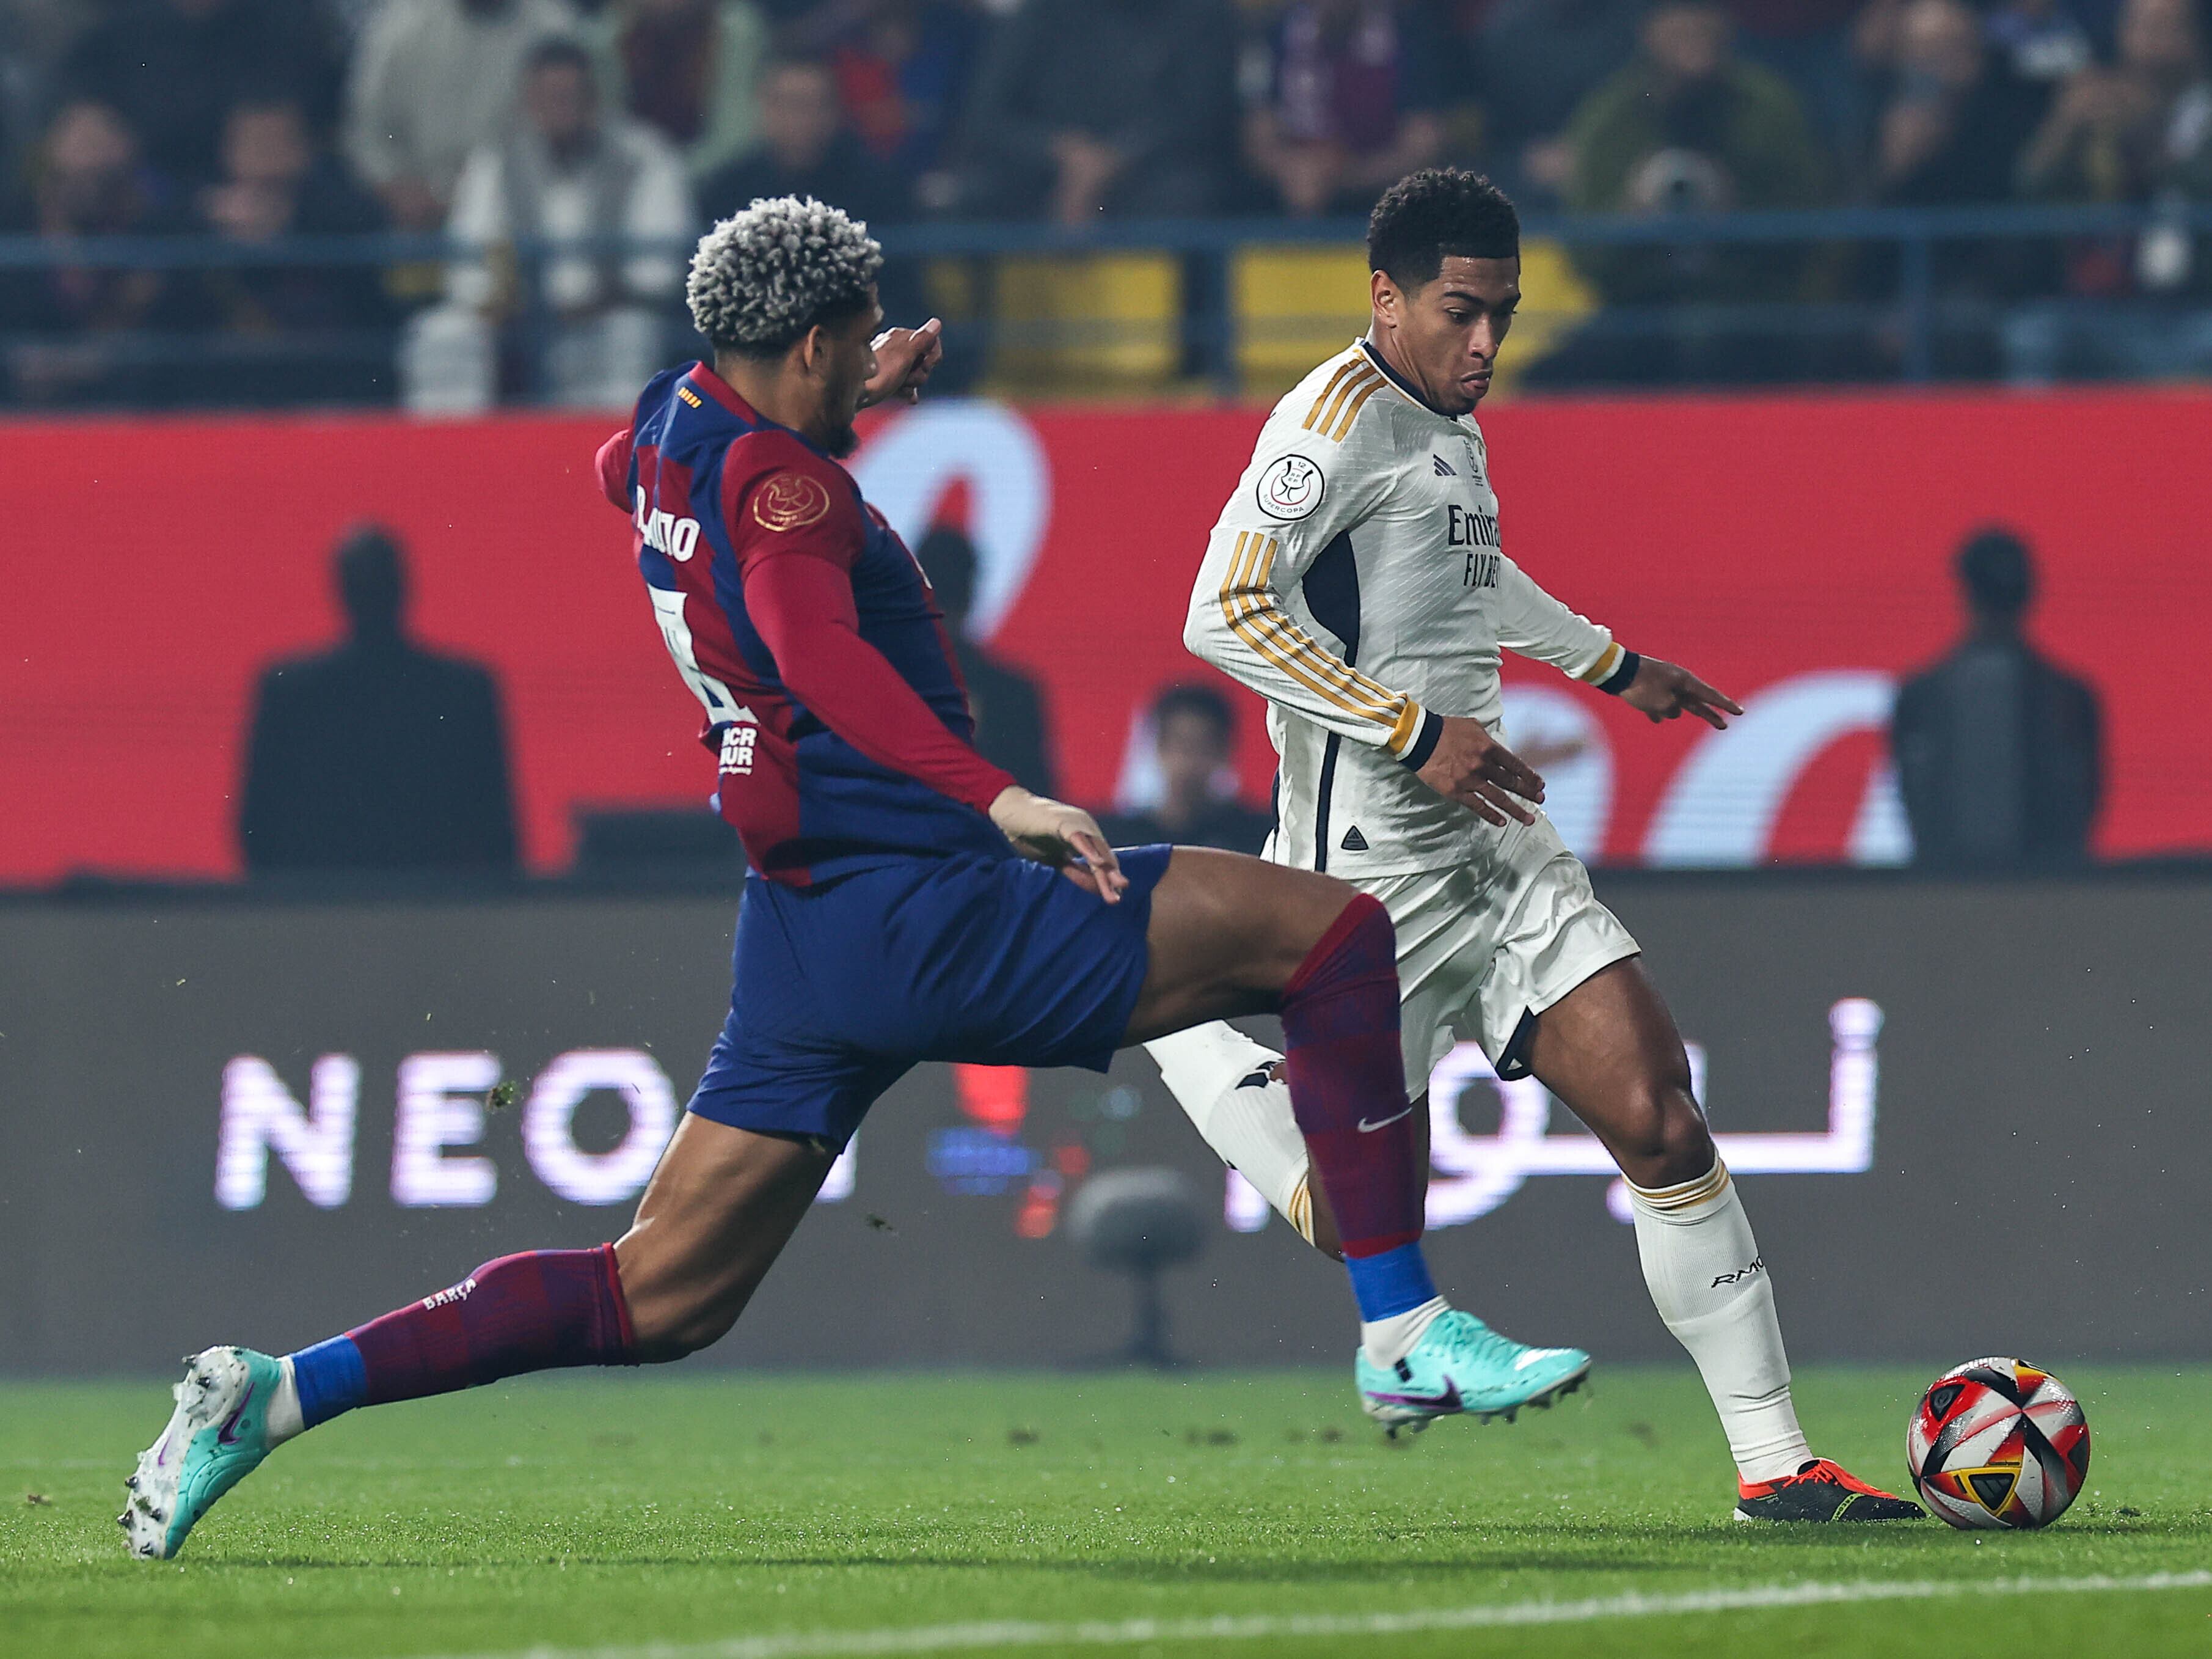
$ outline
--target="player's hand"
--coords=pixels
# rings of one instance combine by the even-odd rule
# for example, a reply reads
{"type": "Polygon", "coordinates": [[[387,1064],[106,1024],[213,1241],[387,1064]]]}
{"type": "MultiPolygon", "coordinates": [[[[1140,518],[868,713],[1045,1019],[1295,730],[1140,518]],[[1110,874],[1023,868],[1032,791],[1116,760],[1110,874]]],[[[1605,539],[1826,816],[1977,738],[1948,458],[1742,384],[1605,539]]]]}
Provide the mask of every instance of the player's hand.
{"type": "Polygon", "coordinates": [[[1540,803],[1545,795],[1541,776],[1491,735],[1480,720],[1445,716],[1440,741],[1416,776],[1441,794],[1469,808],[1492,825],[1503,826],[1509,819],[1525,824],[1534,821],[1528,803],[1540,803]]]}
{"type": "Polygon", "coordinates": [[[864,408],[897,397],[910,404],[917,403],[927,378],[943,359],[942,320],[933,317],[918,329],[890,328],[872,341],[877,363],[877,373],[865,384],[860,404],[864,408]]]}
{"type": "Polygon", "coordinates": [[[1621,700],[1645,713],[1654,723],[1690,714],[1719,730],[1727,729],[1727,716],[1741,716],[1741,705],[1679,666],[1648,656],[1642,658],[1635,678],[1620,694],[1621,700]]]}
{"type": "Polygon", "coordinates": [[[1036,795],[1018,786],[1009,786],[994,800],[988,812],[993,820],[1022,856],[1057,869],[1079,886],[1095,892],[1108,904],[1117,903],[1128,883],[1093,816],[1081,808],[1036,795]]]}

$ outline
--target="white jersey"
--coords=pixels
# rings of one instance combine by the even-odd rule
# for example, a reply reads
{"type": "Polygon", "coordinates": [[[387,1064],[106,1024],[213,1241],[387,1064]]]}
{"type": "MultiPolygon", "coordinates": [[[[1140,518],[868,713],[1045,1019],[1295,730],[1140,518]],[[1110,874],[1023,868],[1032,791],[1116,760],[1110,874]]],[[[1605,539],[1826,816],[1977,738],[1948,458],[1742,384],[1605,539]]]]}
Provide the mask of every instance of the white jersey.
{"type": "Polygon", "coordinates": [[[1190,650],[1268,698],[1270,734],[1280,758],[1274,860],[1354,878],[1400,875],[1480,861],[1501,832],[1417,778],[1449,716],[1480,718],[1494,734],[1501,730],[1500,650],[1507,648],[1595,683],[1609,677],[1624,659],[1611,635],[1547,595],[1503,552],[1483,439],[1472,417],[1446,418],[1423,404],[1363,340],[1316,369],[1273,410],[1248,467],[1211,533],[1183,633],[1190,650]]]}

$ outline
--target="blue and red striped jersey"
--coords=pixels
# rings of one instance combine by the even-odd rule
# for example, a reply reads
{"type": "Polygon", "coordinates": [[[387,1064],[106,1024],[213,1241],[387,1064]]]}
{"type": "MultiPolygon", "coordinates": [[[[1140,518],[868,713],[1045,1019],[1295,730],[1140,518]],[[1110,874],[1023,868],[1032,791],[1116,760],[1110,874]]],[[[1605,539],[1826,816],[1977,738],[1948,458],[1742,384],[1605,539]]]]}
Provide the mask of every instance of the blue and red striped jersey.
{"type": "Polygon", "coordinates": [[[964,686],[926,578],[908,551],[842,466],[797,433],[758,414],[707,364],[660,374],[641,395],[631,425],[600,449],[598,469],[609,499],[632,515],[635,556],[660,630],[678,672],[707,711],[701,738],[719,756],[718,810],[738,831],[752,869],[767,878],[800,887],[900,857],[963,852],[1013,857],[986,810],[1012,778],[975,753],[964,686]]]}

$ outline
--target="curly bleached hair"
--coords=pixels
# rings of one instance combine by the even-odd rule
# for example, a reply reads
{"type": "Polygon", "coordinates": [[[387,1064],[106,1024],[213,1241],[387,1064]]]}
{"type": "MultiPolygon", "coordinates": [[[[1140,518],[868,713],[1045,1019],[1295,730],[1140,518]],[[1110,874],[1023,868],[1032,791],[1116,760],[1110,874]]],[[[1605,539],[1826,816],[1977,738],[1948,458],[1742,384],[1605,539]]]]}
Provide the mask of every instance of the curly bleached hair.
{"type": "Polygon", "coordinates": [[[717,348],[751,357],[778,357],[818,324],[842,320],[866,306],[883,263],[882,249],[861,222],[812,198],[760,198],[702,235],[691,263],[686,292],[690,315],[700,332],[717,348]]]}

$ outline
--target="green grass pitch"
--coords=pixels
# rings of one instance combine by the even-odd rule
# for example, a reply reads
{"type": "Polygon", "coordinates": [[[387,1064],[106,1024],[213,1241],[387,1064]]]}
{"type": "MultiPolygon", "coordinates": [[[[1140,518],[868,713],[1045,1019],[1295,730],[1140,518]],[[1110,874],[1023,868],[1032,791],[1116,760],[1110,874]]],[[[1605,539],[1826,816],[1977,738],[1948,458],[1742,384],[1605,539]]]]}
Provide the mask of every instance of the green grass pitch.
{"type": "MultiPolygon", "coordinates": [[[[1364,1425],[1338,1371],[1135,1375],[659,1375],[532,1379],[446,1400],[355,1414],[283,1450],[212,1514],[177,1564],[126,1559],[114,1523],[122,1477],[167,1409],[159,1384],[0,1384],[0,1655],[172,1659],[655,1651],[673,1659],[906,1652],[1428,1656],[1908,1655],[2212,1655],[2212,1370],[2069,1369],[2097,1437],[2089,1491],[2057,1527],[2036,1535],[1960,1534],[1931,1522],[1901,1529],[1754,1529],[1731,1523],[1724,1449],[1692,1372],[1601,1368],[1595,1395],[1510,1425],[1450,1422],[1400,1448],[1364,1425]],[[1679,1597],[1805,1585],[1847,1586],[1837,1603],[1682,1609],[1679,1597]],[[1300,1634],[1298,1618],[1347,1621],[1300,1634]]],[[[1899,1479],[1905,1414],[1934,1365],[1909,1371],[1808,1368],[1798,1396],[1815,1445],[1885,1482],[1899,1479]]]]}

